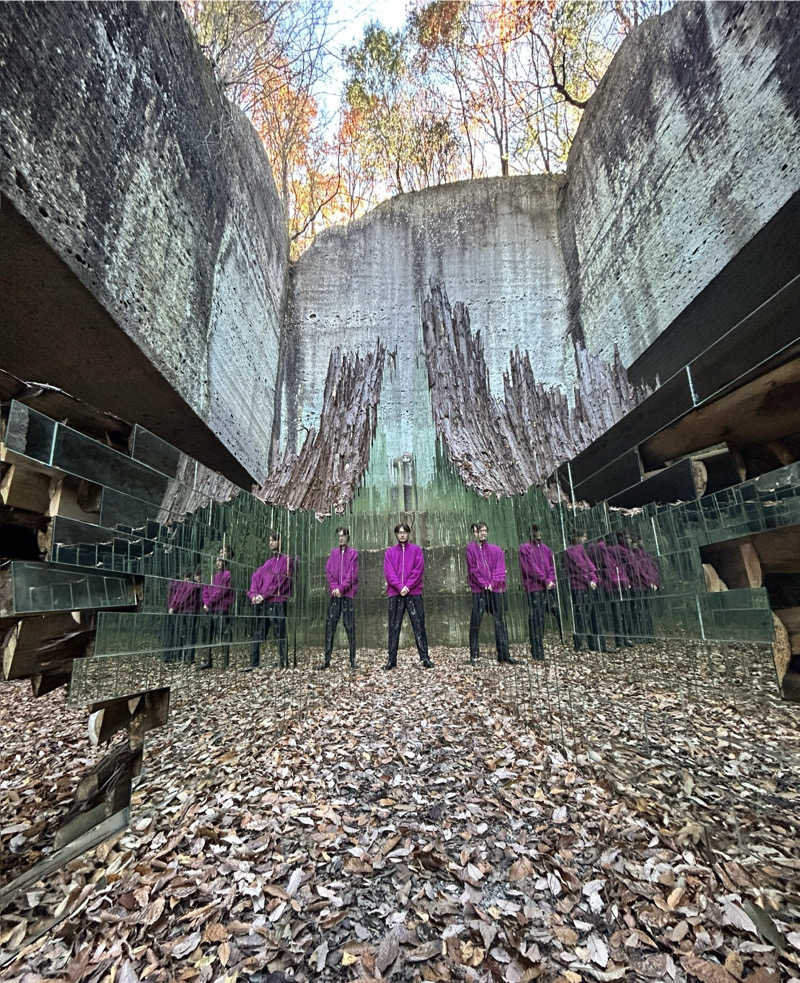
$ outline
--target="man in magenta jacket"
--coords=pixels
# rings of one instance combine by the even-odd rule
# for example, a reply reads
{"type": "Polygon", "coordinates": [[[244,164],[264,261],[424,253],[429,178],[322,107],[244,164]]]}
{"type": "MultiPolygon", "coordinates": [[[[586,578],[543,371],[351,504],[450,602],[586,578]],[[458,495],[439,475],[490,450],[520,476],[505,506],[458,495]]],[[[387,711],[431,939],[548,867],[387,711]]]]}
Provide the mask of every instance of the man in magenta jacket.
{"type": "Polygon", "coordinates": [[[384,556],[384,574],[387,586],[388,604],[388,660],[384,669],[395,669],[397,662],[397,651],[404,614],[408,613],[422,666],[426,669],[433,667],[428,652],[428,645],[425,627],[423,597],[424,557],[422,549],[417,545],[409,542],[411,528],[404,521],[394,527],[397,544],[387,549],[384,556]]]}
{"type": "Polygon", "coordinates": [[[481,620],[485,612],[490,613],[494,619],[497,659],[498,663],[517,664],[510,656],[505,612],[506,570],[504,551],[500,547],[488,542],[488,525],[484,522],[477,522],[477,540],[468,543],[466,551],[468,585],[472,594],[472,608],[469,633],[470,663],[476,664],[479,656],[479,636],[481,620]]]}
{"type": "Polygon", "coordinates": [[[338,623],[341,616],[349,644],[350,668],[355,668],[356,645],[355,640],[354,609],[354,598],[358,588],[358,574],[359,570],[358,551],[349,546],[349,529],[340,526],[336,531],[339,544],[332,549],[326,563],[325,572],[330,596],[326,621],[324,660],[322,668],[326,669],[330,667],[333,643],[338,623]]]}
{"type": "Polygon", "coordinates": [[[288,668],[287,620],[287,604],[293,588],[294,563],[292,558],[282,553],[279,533],[270,529],[269,538],[270,558],[253,573],[248,593],[253,609],[256,621],[251,643],[250,668],[260,667],[260,643],[265,640],[272,628],[277,641],[280,668],[288,668]]]}
{"type": "Polygon", "coordinates": [[[575,531],[571,537],[571,544],[564,553],[565,570],[569,583],[573,609],[574,630],[573,637],[575,650],[580,651],[585,647],[595,651],[605,651],[605,641],[600,632],[595,599],[599,576],[596,566],[583,547],[587,536],[581,531],[575,531]]]}
{"type": "Polygon", "coordinates": [[[553,554],[549,547],[544,544],[542,535],[538,525],[533,525],[531,531],[531,542],[520,544],[519,559],[522,581],[528,601],[528,621],[531,655],[534,660],[540,661],[544,659],[543,637],[544,633],[544,616],[547,609],[552,611],[560,624],[557,601],[553,604],[556,587],[556,578],[553,554]]]}

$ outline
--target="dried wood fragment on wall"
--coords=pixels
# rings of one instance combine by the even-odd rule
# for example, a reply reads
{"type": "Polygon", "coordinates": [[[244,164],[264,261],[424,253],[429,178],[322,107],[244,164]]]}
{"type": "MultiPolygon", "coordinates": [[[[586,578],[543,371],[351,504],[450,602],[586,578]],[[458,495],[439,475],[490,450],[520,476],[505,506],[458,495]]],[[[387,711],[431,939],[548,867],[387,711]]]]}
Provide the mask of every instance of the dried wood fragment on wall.
{"type": "Polygon", "coordinates": [[[443,283],[432,279],[422,309],[423,335],[436,434],[463,481],[482,495],[508,496],[524,492],[533,485],[543,483],[558,466],[578,454],[641,401],[646,393],[631,386],[616,348],[612,364],[576,346],[575,353],[579,383],[570,407],[565,391],[536,381],[528,351],[511,351],[509,370],[505,373],[503,398],[492,395],[481,334],[472,331],[468,308],[458,301],[451,308],[443,283]]]}
{"type": "Polygon", "coordinates": [[[264,483],[254,494],[264,501],[294,509],[314,510],[319,515],[342,511],[353,498],[369,463],[370,450],[375,434],[386,351],[379,338],[374,350],[364,355],[357,353],[343,353],[337,347],[330,356],[324,391],[323,406],[318,429],[309,431],[298,455],[287,449],[264,483]]]}

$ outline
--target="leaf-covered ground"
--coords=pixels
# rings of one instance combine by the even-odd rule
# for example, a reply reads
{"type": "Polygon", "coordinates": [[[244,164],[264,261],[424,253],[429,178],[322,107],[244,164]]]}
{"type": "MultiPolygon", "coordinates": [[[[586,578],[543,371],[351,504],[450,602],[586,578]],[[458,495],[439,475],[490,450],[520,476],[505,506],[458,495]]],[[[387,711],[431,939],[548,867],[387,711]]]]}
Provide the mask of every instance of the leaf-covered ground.
{"type": "MultiPolygon", "coordinates": [[[[1,920],[0,953],[32,931],[38,917],[65,916],[0,970],[4,979],[121,980],[425,979],[586,981],[615,979],[760,983],[800,978],[800,849],[798,807],[800,760],[797,709],[776,701],[765,665],[708,651],[699,665],[695,654],[654,647],[644,654],[577,662],[565,649],[550,649],[548,667],[471,670],[462,652],[433,652],[436,669],[423,673],[407,651],[393,674],[377,670],[378,653],[362,654],[367,671],[313,674],[311,690],[276,686],[271,672],[250,673],[218,692],[213,679],[173,708],[169,725],[149,736],[132,829],[34,888],[1,920]]],[[[0,690],[7,731],[9,691],[15,693],[18,720],[24,709],[27,742],[45,741],[57,700],[30,701],[20,686],[0,690]]]]}

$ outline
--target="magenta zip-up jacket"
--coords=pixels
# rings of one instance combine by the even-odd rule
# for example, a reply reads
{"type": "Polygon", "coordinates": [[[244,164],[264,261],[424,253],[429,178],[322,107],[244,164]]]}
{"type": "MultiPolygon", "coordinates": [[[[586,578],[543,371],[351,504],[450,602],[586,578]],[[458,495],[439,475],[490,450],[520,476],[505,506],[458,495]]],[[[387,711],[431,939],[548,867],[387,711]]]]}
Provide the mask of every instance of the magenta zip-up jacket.
{"type": "Polygon", "coordinates": [[[544,544],[525,543],[520,545],[519,560],[523,587],[528,592],[536,592],[546,589],[548,583],[556,583],[553,554],[549,547],[544,544]]]}
{"type": "Polygon", "coordinates": [[[637,566],[639,583],[637,588],[645,590],[653,586],[660,587],[660,572],[656,561],[650,554],[641,549],[634,549],[633,553],[637,566]]]}
{"type": "Polygon", "coordinates": [[[629,581],[624,569],[620,568],[619,561],[605,541],[601,539],[594,543],[590,544],[586,547],[586,552],[593,561],[599,576],[598,582],[600,587],[607,591],[612,591],[629,586],[629,581]]]}
{"type": "Polygon", "coordinates": [[[623,544],[617,544],[608,548],[614,559],[619,578],[620,585],[624,588],[630,588],[632,584],[636,571],[636,560],[631,549],[623,544]]]}
{"type": "Polygon", "coordinates": [[[196,614],[202,609],[202,585],[193,581],[172,581],[169,586],[168,601],[168,609],[172,609],[176,613],[196,614]]]}
{"type": "Polygon", "coordinates": [[[332,549],[326,564],[325,572],[331,594],[337,588],[343,597],[353,598],[357,592],[359,567],[358,562],[358,551],[350,546],[343,548],[337,546],[332,549]]]}
{"type": "Polygon", "coordinates": [[[400,594],[403,587],[407,587],[410,595],[421,595],[423,590],[424,566],[424,555],[422,550],[418,545],[411,543],[403,545],[399,543],[385,550],[384,563],[384,574],[387,586],[387,595],[396,596],[400,594]]]}
{"type": "Polygon", "coordinates": [[[294,565],[294,559],[282,553],[271,557],[253,573],[248,596],[251,601],[258,595],[263,596],[265,603],[279,603],[287,601],[292,592],[294,565]]]}
{"type": "Polygon", "coordinates": [[[480,593],[484,590],[490,589],[495,592],[504,592],[506,588],[506,568],[504,551],[500,547],[490,543],[480,544],[474,541],[469,543],[466,548],[467,572],[468,585],[472,593],[480,593]]]}
{"type": "Polygon", "coordinates": [[[215,572],[212,581],[212,585],[203,586],[202,593],[202,603],[211,611],[224,613],[228,611],[233,604],[235,595],[230,587],[231,575],[229,570],[220,570],[215,572]]]}
{"type": "Polygon", "coordinates": [[[598,583],[598,575],[596,567],[581,544],[575,544],[566,549],[566,565],[570,586],[574,590],[588,590],[592,581],[598,583]]]}

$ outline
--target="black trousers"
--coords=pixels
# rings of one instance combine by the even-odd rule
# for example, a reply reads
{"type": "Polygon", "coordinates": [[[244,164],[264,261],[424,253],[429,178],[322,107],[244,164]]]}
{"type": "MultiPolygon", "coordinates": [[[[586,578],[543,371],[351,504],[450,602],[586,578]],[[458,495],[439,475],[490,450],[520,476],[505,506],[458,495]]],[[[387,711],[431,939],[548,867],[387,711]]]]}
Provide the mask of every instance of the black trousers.
{"type": "Polygon", "coordinates": [[[528,604],[528,622],[531,656],[535,660],[540,661],[544,659],[543,637],[544,631],[544,618],[548,600],[545,590],[527,592],[528,604]]]}
{"type": "Polygon", "coordinates": [[[267,638],[271,629],[274,633],[277,643],[279,658],[279,664],[281,668],[288,668],[287,615],[287,601],[271,603],[263,602],[263,611],[254,616],[255,624],[252,639],[250,658],[251,666],[260,666],[260,643],[267,638]]]}
{"type": "Polygon", "coordinates": [[[632,591],[632,607],[634,619],[633,632],[638,636],[637,640],[644,642],[652,642],[654,638],[654,631],[652,607],[652,591],[646,590],[632,591]]]}
{"type": "Polygon", "coordinates": [[[575,650],[579,651],[585,647],[594,651],[605,651],[605,644],[600,621],[600,604],[595,592],[588,589],[579,590],[572,588],[571,593],[573,607],[574,625],[573,641],[575,650]]]}
{"type": "Polygon", "coordinates": [[[353,598],[331,596],[329,603],[326,621],[325,637],[324,660],[326,666],[330,664],[334,638],[337,626],[341,616],[349,644],[350,665],[355,666],[356,643],[355,638],[354,603],[353,598]]]}
{"type": "Polygon", "coordinates": [[[426,632],[423,599],[421,595],[409,595],[403,596],[397,595],[388,597],[388,661],[390,665],[396,665],[398,645],[403,619],[407,611],[410,620],[419,657],[423,662],[428,660],[428,645],[426,632]]]}
{"type": "Polygon", "coordinates": [[[613,628],[616,648],[620,648],[630,644],[629,633],[630,633],[629,620],[630,610],[629,591],[623,591],[622,595],[616,590],[604,591],[605,608],[607,615],[607,633],[610,634],[613,628]]]}
{"type": "Polygon", "coordinates": [[[162,627],[162,643],[164,647],[163,661],[167,663],[194,663],[198,616],[190,614],[176,613],[166,617],[162,627]]]}
{"type": "Polygon", "coordinates": [[[209,611],[205,620],[206,630],[205,640],[207,645],[201,658],[201,667],[206,668],[211,666],[216,649],[220,647],[223,657],[224,668],[228,668],[230,663],[230,644],[232,625],[230,616],[226,613],[209,611]],[[222,647],[223,642],[229,643],[223,647],[222,647]]]}
{"type": "Polygon", "coordinates": [[[479,635],[481,622],[485,612],[491,614],[494,620],[496,646],[498,661],[506,661],[509,657],[509,648],[508,635],[505,617],[505,592],[498,592],[484,591],[472,594],[472,609],[469,632],[470,660],[477,661],[479,654],[479,635]]]}

